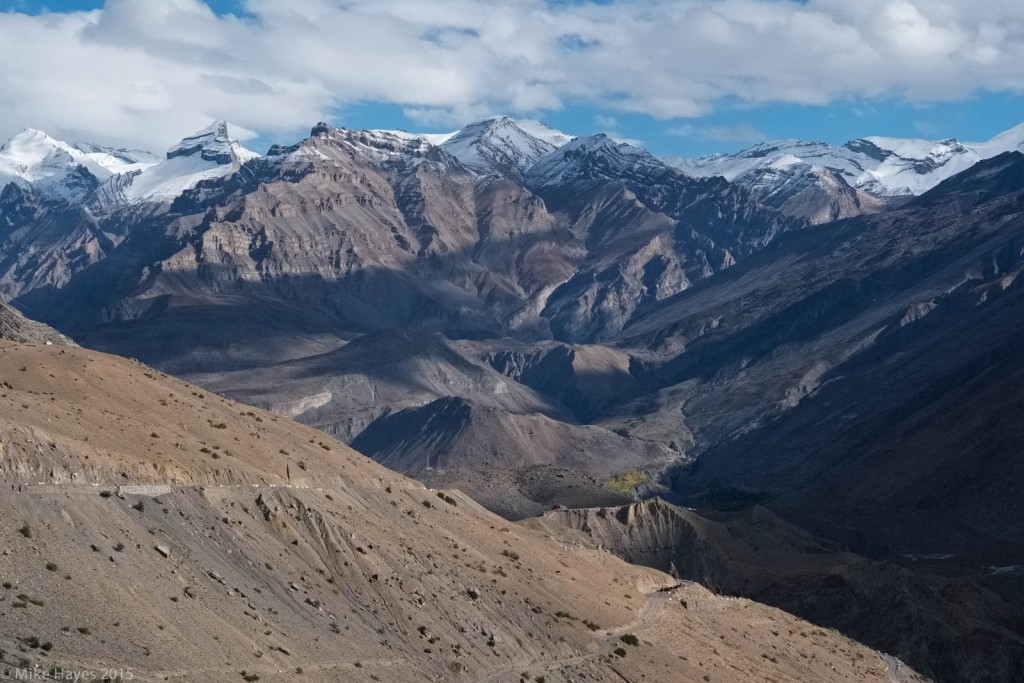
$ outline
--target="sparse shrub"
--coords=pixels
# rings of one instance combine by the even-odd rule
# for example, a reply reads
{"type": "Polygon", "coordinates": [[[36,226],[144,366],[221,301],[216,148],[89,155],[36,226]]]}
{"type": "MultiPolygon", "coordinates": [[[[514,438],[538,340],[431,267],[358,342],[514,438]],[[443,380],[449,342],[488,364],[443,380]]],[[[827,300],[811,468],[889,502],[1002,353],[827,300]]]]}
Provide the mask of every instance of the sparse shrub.
{"type": "Polygon", "coordinates": [[[446,503],[453,506],[457,506],[457,501],[443,492],[439,491],[436,495],[446,503]]]}
{"type": "Polygon", "coordinates": [[[248,673],[243,670],[240,674],[244,680],[248,683],[252,683],[259,680],[260,676],[254,673],[248,673]]]}
{"type": "Polygon", "coordinates": [[[123,551],[125,547],[123,543],[121,542],[117,542],[113,547],[113,549],[117,552],[121,552],[123,551]]]}
{"type": "Polygon", "coordinates": [[[145,507],[144,503],[141,499],[131,506],[134,510],[141,512],[143,512],[145,507]]]}
{"type": "Polygon", "coordinates": [[[17,530],[24,538],[32,538],[33,534],[32,530],[28,523],[25,523],[22,527],[17,530]]]}
{"type": "Polygon", "coordinates": [[[614,650],[613,653],[617,656],[621,658],[622,658],[626,656],[626,652],[623,648],[619,647],[614,650]]]}
{"type": "Polygon", "coordinates": [[[635,647],[639,645],[639,640],[636,635],[630,634],[625,634],[620,636],[620,640],[628,645],[634,646],[635,647]]]}
{"type": "Polygon", "coordinates": [[[51,572],[55,572],[58,570],[58,566],[54,563],[52,562],[48,562],[45,566],[47,570],[51,572]]]}
{"type": "Polygon", "coordinates": [[[516,552],[511,550],[502,550],[502,555],[509,558],[514,561],[518,561],[520,559],[520,555],[516,552]]]}

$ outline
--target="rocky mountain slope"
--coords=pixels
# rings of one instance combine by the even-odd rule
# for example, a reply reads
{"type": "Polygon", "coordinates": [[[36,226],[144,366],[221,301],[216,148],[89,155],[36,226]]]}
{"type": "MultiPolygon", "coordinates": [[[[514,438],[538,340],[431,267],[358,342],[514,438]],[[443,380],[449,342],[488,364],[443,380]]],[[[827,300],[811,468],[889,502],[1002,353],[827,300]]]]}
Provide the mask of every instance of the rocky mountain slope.
{"type": "MultiPolygon", "coordinates": [[[[667,445],[622,436],[597,425],[580,424],[569,396],[548,396],[497,370],[481,356],[484,342],[456,344],[440,336],[403,332],[383,332],[364,335],[336,350],[271,366],[189,375],[190,379],[241,400],[313,426],[351,444],[358,451],[387,466],[434,485],[473,490],[475,498],[489,508],[513,519],[532,515],[556,502],[623,502],[624,496],[606,485],[607,478],[625,469],[648,468],[674,461],[680,453],[667,445]],[[313,383],[322,391],[311,395],[313,383]],[[523,473],[510,479],[510,471],[523,473]]],[[[579,356],[594,355],[599,348],[579,351],[579,356]]]]}
{"type": "Polygon", "coordinates": [[[1013,463],[1014,428],[1002,416],[1021,400],[1003,381],[1016,376],[1015,340],[1019,330],[1020,213],[1024,155],[1012,153],[984,162],[899,210],[796,235],[712,282],[649,312],[626,331],[636,343],[660,349],[663,358],[651,362],[640,381],[650,420],[680,404],[700,455],[695,466],[680,469],[674,485],[695,500],[766,500],[820,530],[826,528],[867,552],[962,553],[976,562],[1012,566],[1020,555],[1016,489],[1023,471],[1013,463]],[[933,532],[941,518],[944,531],[933,532]]]}
{"type": "Polygon", "coordinates": [[[521,523],[542,532],[554,540],[607,549],[635,564],[654,567],[684,579],[699,581],[723,594],[744,596],[778,606],[820,624],[835,627],[882,650],[891,651],[940,681],[1014,681],[1024,675],[1024,643],[1016,611],[995,595],[965,582],[940,578],[923,578],[895,564],[871,561],[839,548],[787,523],[760,506],[709,518],[655,498],[623,507],[587,509],[556,509],[521,523]]]}
{"type": "Polygon", "coordinates": [[[49,346],[75,346],[74,342],[48,326],[26,318],[7,304],[0,303],[0,339],[27,344],[41,344],[49,346]]]}
{"type": "Polygon", "coordinates": [[[313,429],[224,399],[130,361],[80,349],[0,343],[0,375],[7,378],[0,401],[3,551],[0,555],[0,670],[6,673],[69,671],[156,680],[454,680],[477,681],[553,680],[765,680],[918,680],[914,674],[854,642],[754,602],[726,600],[696,586],[679,587],[667,574],[626,564],[604,552],[562,546],[486,512],[458,491],[434,492],[381,467],[313,429]]]}

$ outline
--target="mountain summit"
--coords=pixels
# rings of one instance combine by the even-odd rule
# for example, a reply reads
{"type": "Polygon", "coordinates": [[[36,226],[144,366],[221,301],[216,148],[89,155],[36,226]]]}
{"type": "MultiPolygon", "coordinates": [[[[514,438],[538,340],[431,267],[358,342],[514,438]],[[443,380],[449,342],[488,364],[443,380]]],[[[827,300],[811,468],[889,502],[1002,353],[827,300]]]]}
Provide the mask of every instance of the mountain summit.
{"type": "Polygon", "coordinates": [[[535,121],[517,121],[506,115],[471,123],[440,145],[473,171],[484,175],[496,173],[520,180],[531,167],[574,138],[535,121]]]}
{"type": "Polygon", "coordinates": [[[242,147],[237,140],[230,136],[227,121],[215,121],[205,128],[186,138],[169,149],[167,153],[167,159],[173,159],[177,157],[198,155],[201,159],[219,164],[243,163],[251,159],[259,157],[258,154],[242,147]]]}
{"type": "Polygon", "coordinates": [[[106,187],[116,207],[117,203],[168,202],[174,199],[203,180],[225,177],[236,171],[246,162],[257,158],[261,155],[243,147],[230,134],[229,125],[224,121],[215,121],[203,129],[187,137],[169,149],[164,160],[157,164],[127,176],[113,179],[106,187]]]}
{"type": "Polygon", "coordinates": [[[0,148],[0,188],[12,181],[24,187],[32,186],[42,191],[44,195],[59,199],[81,199],[98,184],[116,174],[140,170],[154,164],[157,160],[147,153],[128,150],[118,150],[90,144],[70,144],[53,138],[44,132],[29,128],[14,136],[0,148]]]}

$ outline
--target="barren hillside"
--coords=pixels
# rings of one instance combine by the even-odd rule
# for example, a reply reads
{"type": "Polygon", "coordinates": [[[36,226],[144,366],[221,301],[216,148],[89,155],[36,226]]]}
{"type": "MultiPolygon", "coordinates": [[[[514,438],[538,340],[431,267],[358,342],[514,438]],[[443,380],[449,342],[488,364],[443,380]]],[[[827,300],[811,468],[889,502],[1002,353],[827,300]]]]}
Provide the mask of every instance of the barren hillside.
{"type": "Polygon", "coordinates": [[[124,668],[140,681],[429,680],[486,681],[550,680],[807,681],[883,681],[913,674],[853,641],[757,603],[718,597],[695,585],[682,586],[662,572],[629,565],[606,552],[560,545],[490,514],[457,491],[433,491],[387,470],[315,430],[210,394],[131,361],[78,348],[0,344],[0,468],[4,550],[0,558],[0,641],[5,669],[20,666],[79,671],[124,668]]]}

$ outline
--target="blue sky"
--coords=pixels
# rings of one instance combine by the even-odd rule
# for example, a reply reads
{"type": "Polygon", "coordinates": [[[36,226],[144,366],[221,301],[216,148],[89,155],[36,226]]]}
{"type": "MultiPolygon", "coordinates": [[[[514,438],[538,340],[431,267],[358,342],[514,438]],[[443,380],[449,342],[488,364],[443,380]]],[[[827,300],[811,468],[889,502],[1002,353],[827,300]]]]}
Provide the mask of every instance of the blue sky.
{"type": "Polygon", "coordinates": [[[424,132],[450,131],[475,118],[501,113],[538,119],[574,135],[603,132],[642,144],[657,154],[697,155],[733,151],[764,139],[796,137],[838,143],[864,135],[981,141],[1024,121],[1024,34],[1024,3],[1008,1],[927,0],[615,0],[467,0],[459,6],[447,0],[353,0],[334,2],[255,0],[55,0],[0,0],[0,60],[19,67],[0,73],[0,136],[30,125],[64,137],[160,148],[214,118],[225,118],[251,133],[247,145],[261,151],[272,142],[294,142],[319,118],[350,127],[399,128],[424,132]],[[102,9],[90,18],[75,13],[102,9]]]}

